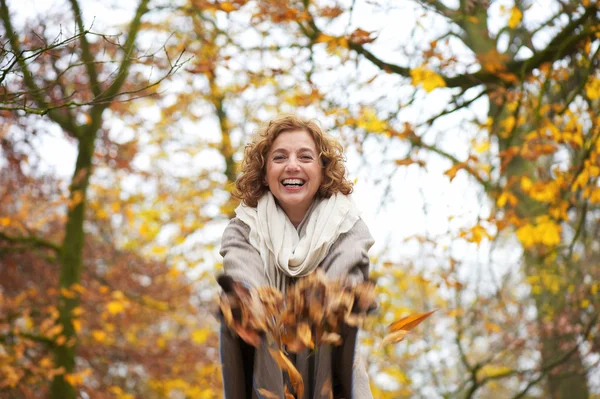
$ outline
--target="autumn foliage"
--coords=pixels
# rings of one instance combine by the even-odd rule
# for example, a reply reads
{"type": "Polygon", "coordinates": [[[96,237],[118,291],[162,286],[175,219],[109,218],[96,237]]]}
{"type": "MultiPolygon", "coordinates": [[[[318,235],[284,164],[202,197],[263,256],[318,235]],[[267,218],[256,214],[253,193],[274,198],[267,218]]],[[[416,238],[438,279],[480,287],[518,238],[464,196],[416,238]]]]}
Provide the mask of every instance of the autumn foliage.
{"type": "MultiPolygon", "coordinates": [[[[355,196],[377,240],[370,267],[378,309],[365,322],[361,342],[376,397],[507,397],[589,398],[599,394],[600,230],[600,27],[598,1],[386,1],[147,1],[98,10],[73,0],[41,14],[0,1],[0,396],[71,398],[85,394],[93,398],[221,397],[215,305],[219,290],[215,277],[223,271],[217,251],[221,231],[237,204],[230,194],[245,142],[260,124],[284,111],[315,118],[345,145],[351,179],[356,179],[355,196]],[[408,328],[433,309],[438,309],[410,340],[400,341],[408,328]]],[[[299,320],[279,320],[291,328],[280,338],[293,347],[316,345],[316,332],[305,326],[318,312],[299,320]]],[[[246,327],[270,331],[259,319],[236,319],[236,301],[228,296],[234,328],[254,343],[257,337],[246,327]]],[[[273,291],[253,294],[245,294],[275,310],[284,298],[273,291]]],[[[339,302],[340,312],[347,316],[348,302],[339,302]]],[[[319,339],[336,340],[322,331],[319,339]]],[[[289,304],[305,309],[295,298],[289,304]]]]}

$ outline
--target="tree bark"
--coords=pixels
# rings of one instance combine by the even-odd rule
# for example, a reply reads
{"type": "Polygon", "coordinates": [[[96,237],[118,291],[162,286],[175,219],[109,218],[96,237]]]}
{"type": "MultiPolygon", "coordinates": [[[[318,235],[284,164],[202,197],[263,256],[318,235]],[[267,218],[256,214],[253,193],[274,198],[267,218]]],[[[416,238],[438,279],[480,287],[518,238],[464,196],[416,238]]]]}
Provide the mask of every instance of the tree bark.
{"type": "MultiPolygon", "coordinates": [[[[54,354],[57,367],[63,367],[65,373],[72,373],[75,369],[76,337],[72,312],[80,303],[79,293],[72,289],[74,284],[79,284],[81,279],[83,250],[85,240],[84,227],[86,198],[89,181],[92,171],[92,164],[96,132],[90,133],[79,138],[77,161],[70,188],[70,199],[64,238],[60,255],[60,281],[61,295],[59,303],[59,322],[63,329],[62,333],[66,339],[64,345],[55,345],[54,354]],[[65,296],[63,289],[68,291],[65,296]]],[[[75,399],[77,395],[75,388],[65,379],[65,374],[60,374],[53,379],[51,387],[51,399],[75,399]]]]}

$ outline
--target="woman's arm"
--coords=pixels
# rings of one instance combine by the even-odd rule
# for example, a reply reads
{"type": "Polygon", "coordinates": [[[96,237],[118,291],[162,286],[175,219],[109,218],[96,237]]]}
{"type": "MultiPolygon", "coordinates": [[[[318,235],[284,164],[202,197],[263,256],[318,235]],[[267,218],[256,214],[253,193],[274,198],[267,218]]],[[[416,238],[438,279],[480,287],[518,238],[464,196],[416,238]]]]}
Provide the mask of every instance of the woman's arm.
{"type": "Polygon", "coordinates": [[[223,258],[223,266],[225,274],[253,288],[268,286],[268,281],[265,275],[264,270],[263,263],[259,253],[249,242],[249,227],[239,219],[234,218],[229,223],[224,232],[222,237],[220,253],[223,258]]]}
{"type": "MultiPolygon", "coordinates": [[[[374,241],[364,221],[360,218],[349,232],[340,236],[331,248],[327,256],[321,265],[329,278],[346,278],[352,285],[367,280],[370,262],[368,252],[374,241]]],[[[332,349],[332,369],[334,380],[343,397],[366,399],[372,398],[369,379],[365,366],[356,349],[358,334],[358,328],[346,325],[342,327],[343,344],[332,349]]]]}
{"type": "Polygon", "coordinates": [[[337,241],[333,244],[321,265],[328,277],[333,279],[342,278],[348,278],[352,284],[368,280],[369,266],[370,262],[368,252],[374,242],[368,228],[362,219],[359,219],[352,228],[347,233],[340,235],[337,241]]]}
{"type": "MultiPolygon", "coordinates": [[[[252,385],[254,354],[254,348],[244,342],[226,326],[225,322],[221,319],[220,340],[220,352],[224,393],[225,399],[246,399],[252,397],[252,385]]],[[[232,219],[223,234],[222,239],[220,253],[223,258],[224,273],[234,279],[252,287],[256,287],[263,283],[260,276],[262,261],[259,254],[248,241],[249,227],[237,219],[232,219]]]]}

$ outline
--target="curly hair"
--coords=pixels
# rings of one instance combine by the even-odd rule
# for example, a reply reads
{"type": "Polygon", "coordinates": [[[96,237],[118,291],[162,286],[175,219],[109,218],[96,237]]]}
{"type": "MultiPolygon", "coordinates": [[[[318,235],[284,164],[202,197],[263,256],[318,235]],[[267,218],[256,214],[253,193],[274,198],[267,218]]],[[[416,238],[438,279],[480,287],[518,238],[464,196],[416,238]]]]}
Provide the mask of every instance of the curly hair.
{"type": "Polygon", "coordinates": [[[343,148],[339,142],[325,133],[316,122],[291,115],[282,115],[272,120],[257,131],[250,144],[245,147],[240,176],[236,180],[233,195],[244,202],[247,206],[256,207],[259,199],[269,188],[264,184],[268,154],[275,139],[283,132],[302,130],[310,134],[315,142],[323,170],[323,179],[317,195],[323,198],[328,198],[338,192],[346,195],[352,193],[352,183],[345,178],[346,171],[344,163],[343,148]]]}

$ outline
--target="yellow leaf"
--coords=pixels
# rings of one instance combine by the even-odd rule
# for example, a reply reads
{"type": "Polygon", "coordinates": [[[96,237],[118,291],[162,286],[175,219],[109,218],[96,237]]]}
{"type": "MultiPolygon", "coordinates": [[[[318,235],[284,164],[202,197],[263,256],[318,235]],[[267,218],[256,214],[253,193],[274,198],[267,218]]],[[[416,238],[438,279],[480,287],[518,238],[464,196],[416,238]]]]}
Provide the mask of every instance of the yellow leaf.
{"type": "Polygon", "coordinates": [[[112,301],[107,304],[107,308],[108,312],[114,315],[118,314],[124,311],[126,309],[121,301],[112,301]]]}
{"type": "Polygon", "coordinates": [[[477,153],[482,153],[486,151],[490,148],[490,144],[489,141],[483,141],[475,146],[475,148],[474,148],[477,153]]]}
{"type": "Polygon", "coordinates": [[[585,309],[590,305],[590,301],[587,299],[583,299],[581,302],[581,308],[585,309]]]}
{"type": "Polygon", "coordinates": [[[511,29],[513,29],[517,27],[521,21],[523,16],[522,12],[517,7],[513,7],[511,11],[511,14],[509,18],[508,25],[511,29]]]}
{"type": "Polygon", "coordinates": [[[81,330],[81,321],[78,319],[73,319],[72,322],[75,332],[79,333],[81,330]]]}
{"type": "Polygon", "coordinates": [[[438,74],[431,70],[420,67],[413,69],[410,72],[412,83],[415,87],[420,85],[426,92],[430,92],[437,88],[446,86],[444,79],[438,74]]]}
{"type": "Polygon", "coordinates": [[[321,32],[315,40],[315,43],[324,43],[332,41],[336,39],[334,36],[332,36],[322,33],[321,32]]]}
{"type": "Polygon", "coordinates": [[[77,296],[76,293],[68,289],[63,287],[62,289],[61,287],[61,295],[64,297],[71,299],[75,298],[77,296]]]}
{"type": "Polygon", "coordinates": [[[5,227],[9,225],[11,220],[11,219],[7,217],[4,217],[0,218],[0,226],[5,227]]]}
{"type": "Polygon", "coordinates": [[[197,344],[203,344],[208,338],[211,334],[211,331],[208,329],[198,329],[193,332],[191,336],[193,342],[197,344]]]}
{"type": "Polygon", "coordinates": [[[482,377],[494,377],[502,375],[510,372],[512,369],[508,367],[504,366],[500,366],[490,365],[488,364],[481,368],[479,371],[482,377]]]}
{"type": "Polygon", "coordinates": [[[502,330],[502,328],[498,325],[494,323],[485,323],[484,325],[487,330],[493,332],[501,332],[502,330]]]}
{"type": "Polygon", "coordinates": [[[523,176],[521,179],[520,184],[523,191],[527,192],[531,189],[532,185],[532,182],[530,178],[526,176],[523,176]]]}
{"type": "Polygon", "coordinates": [[[75,308],[71,311],[71,314],[75,317],[81,316],[84,312],[83,308],[79,306],[75,308]]]}
{"type": "Polygon", "coordinates": [[[389,375],[395,379],[398,382],[402,384],[406,384],[410,382],[409,378],[407,376],[403,371],[398,368],[387,368],[383,370],[384,373],[389,375]]]}
{"type": "Polygon", "coordinates": [[[104,331],[100,330],[93,330],[92,332],[92,336],[94,339],[95,340],[99,342],[104,342],[106,338],[106,334],[104,331]]]}
{"type": "Polygon", "coordinates": [[[518,238],[522,244],[525,248],[529,248],[535,244],[535,228],[530,224],[526,224],[519,228],[516,233],[518,238]]]}
{"type": "Polygon", "coordinates": [[[236,9],[235,5],[231,2],[224,2],[220,4],[220,9],[223,11],[227,13],[234,11],[236,9]]]}
{"type": "Polygon", "coordinates": [[[590,100],[595,100],[599,98],[600,98],[600,79],[596,78],[592,78],[587,82],[585,86],[586,94],[590,100]]]}
{"type": "Polygon", "coordinates": [[[166,254],[166,248],[163,246],[156,246],[152,248],[151,252],[156,255],[163,255],[165,252],[166,254]]]}

